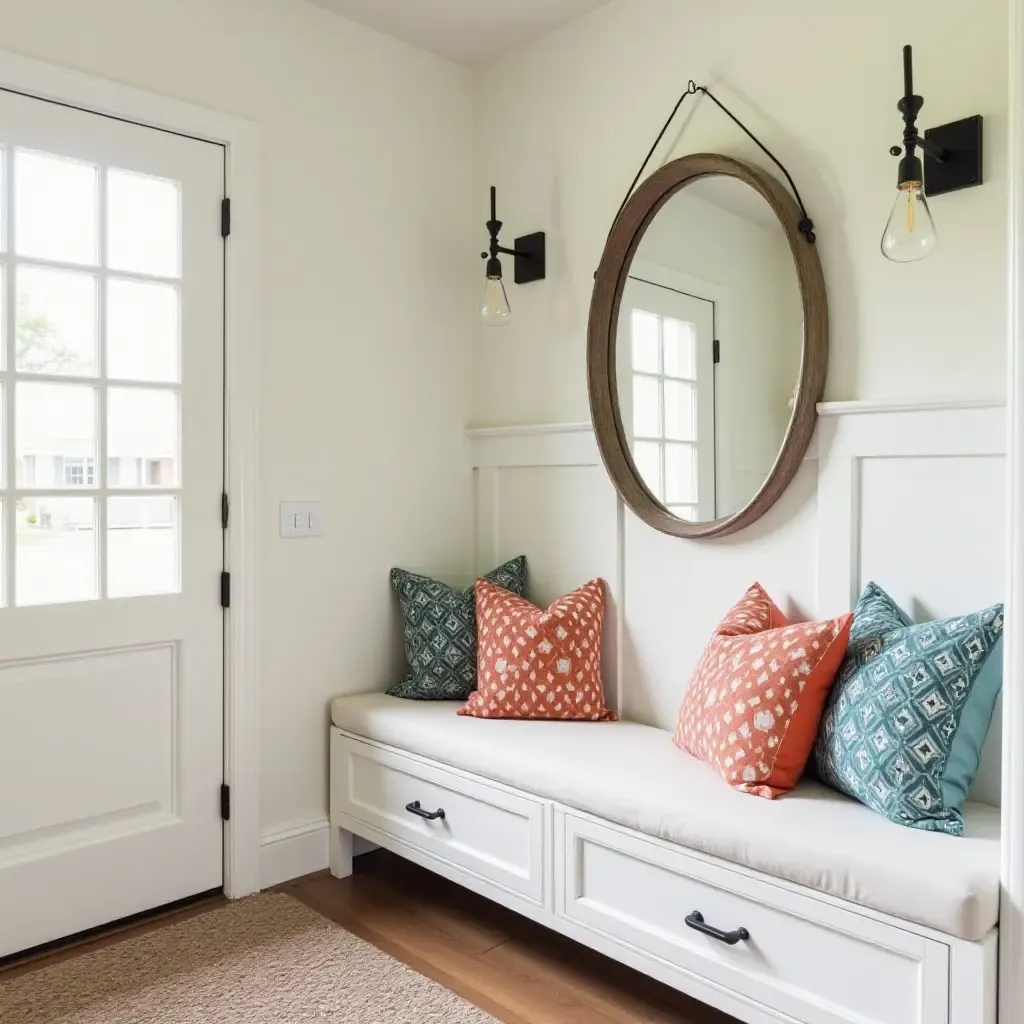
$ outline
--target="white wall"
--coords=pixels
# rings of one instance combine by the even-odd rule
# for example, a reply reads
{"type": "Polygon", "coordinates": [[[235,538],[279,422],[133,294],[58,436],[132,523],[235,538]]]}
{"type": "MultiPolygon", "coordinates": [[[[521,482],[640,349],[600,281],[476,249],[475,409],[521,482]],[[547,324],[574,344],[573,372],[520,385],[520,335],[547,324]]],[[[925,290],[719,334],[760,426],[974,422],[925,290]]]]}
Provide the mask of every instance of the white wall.
{"type": "MultiPolygon", "coordinates": [[[[832,400],[958,394],[1002,396],[1004,390],[1007,77],[1007,6],[1004,0],[935,0],[920,17],[904,16],[886,0],[864,0],[854,6],[807,0],[615,0],[607,6],[482,70],[476,105],[476,221],[486,220],[486,186],[494,182],[509,236],[540,229],[549,231],[549,280],[508,290],[516,319],[502,335],[478,331],[474,417],[481,424],[587,421],[585,335],[593,275],[615,212],[645,153],[689,78],[712,87],[788,165],[816,222],[831,308],[832,350],[827,394],[832,400]],[[879,239],[895,197],[896,164],[887,150],[901,139],[902,123],[894,106],[902,93],[902,44],[915,46],[916,85],[925,98],[921,127],[980,113],[986,117],[985,186],[932,201],[942,245],[927,262],[903,266],[890,265],[879,253],[879,239]]],[[[708,101],[690,102],[653,163],[706,149],[765,163],[755,148],[708,101]]]]}
{"type": "Polygon", "coordinates": [[[472,86],[471,73],[295,0],[0,0],[4,48],[255,120],[262,125],[263,234],[261,407],[262,625],[262,824],[265,833],[326,817],[326,702],[332,694],[384,685],[400,669],[387,572],[395,562],[467,579],[470,568],[470,478],[462,429],[469,414],[473,288],[466,268],[475,243],[470,222],[472,86]],[[324,501],[329,535],[321,541],[283,542],[276,537],[276,503],[286,497],[324,501]]]}

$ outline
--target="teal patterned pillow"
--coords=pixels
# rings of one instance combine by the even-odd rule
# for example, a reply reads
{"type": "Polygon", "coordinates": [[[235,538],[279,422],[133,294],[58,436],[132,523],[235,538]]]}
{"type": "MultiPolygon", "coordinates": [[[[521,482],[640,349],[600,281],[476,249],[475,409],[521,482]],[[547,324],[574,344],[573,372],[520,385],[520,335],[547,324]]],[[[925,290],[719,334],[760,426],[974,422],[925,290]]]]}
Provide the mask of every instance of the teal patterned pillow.
{"type": "Polygon", "coordinates": [[[815,751],[819,777],[830,786],[855,798],[898,824],[960,836],[964,832],[962,809],[975,774],[1001,686],[1003,613],[1001,604],[974,614],[914,625],[882,588],[871,582],[858,602],[847,653],[825,712],[815,751]]]}
{"type": "MultiPolygon", "coordinates": [[[[458,590],[436,580],[393,568],[390,581],[398,595],[404,623],[405,647],[409,670],[404,680],[388,691],[390,695],[413,700],[442,700],[465,701],[476,688],[476,646],[475,587],[458,590]]],[[[522,597],[526,576],[526,559],[522,555],[493,570],[484,578],[522,597]]]]}

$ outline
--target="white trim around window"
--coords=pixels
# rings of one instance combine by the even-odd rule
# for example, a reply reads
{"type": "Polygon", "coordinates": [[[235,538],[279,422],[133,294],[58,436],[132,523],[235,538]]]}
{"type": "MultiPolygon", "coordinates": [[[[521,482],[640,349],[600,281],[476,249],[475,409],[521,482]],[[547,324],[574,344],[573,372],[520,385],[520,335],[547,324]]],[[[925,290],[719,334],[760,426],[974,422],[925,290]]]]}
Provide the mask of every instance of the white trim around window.
{"type": "MultiPolygon", "coordinates": [[[[231,898],[240,898],[259,889],[259,734],[257,509],[260,250],[260,130],[256,124],[235,117],[0,50],[0,88],[199,138],[226,146],[226,194],[232,200],[232,228],[227,248],[226,289],[226,438],[228,491],[232,505],[227,541],[227,567],[233,576],[232,605],[226,620],[227,653],[225,671],[225,780],[231,787],[231,819],[225,826],[224,892],[231,898]]],[[[216,580],[211,580],[211,600],[219,592],[216,580]]]]}

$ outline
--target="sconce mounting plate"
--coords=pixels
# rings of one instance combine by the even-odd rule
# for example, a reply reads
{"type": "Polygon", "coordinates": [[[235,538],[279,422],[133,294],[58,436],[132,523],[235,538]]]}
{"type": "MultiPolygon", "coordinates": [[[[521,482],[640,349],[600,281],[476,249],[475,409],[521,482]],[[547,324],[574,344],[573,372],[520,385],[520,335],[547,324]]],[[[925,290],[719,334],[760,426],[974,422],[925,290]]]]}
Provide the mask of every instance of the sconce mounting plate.
{"type": "Polygon", "coordinates": [[[932,128],[925,131],[924,138],[945,150],[948,155],[941,163],[924,151],[925,193],[930,197],[981,184],[983,179],[983,116],[977,115],[954,122],[932,128]]]}
{"type": "Polygon", "coordinates": [[[514,243],[514,249],[516,253],[514,260],[514,279],[516,284],[525,284],[545,279],[546,275],[546,232],[536,232],[516,239],[514,243]]]}

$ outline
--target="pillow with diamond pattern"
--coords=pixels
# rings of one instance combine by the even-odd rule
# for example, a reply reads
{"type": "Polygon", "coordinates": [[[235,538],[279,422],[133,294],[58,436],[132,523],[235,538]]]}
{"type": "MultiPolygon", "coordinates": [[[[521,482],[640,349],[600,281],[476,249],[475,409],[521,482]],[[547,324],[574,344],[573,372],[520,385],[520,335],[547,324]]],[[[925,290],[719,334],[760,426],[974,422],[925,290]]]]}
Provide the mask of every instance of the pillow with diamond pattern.
{"type": "MultiPolygon", "coordinates": [[[[391,582],[398,595],[403,619],[408,672],[402,682],[388,690],[389,695],[412,700],[464,701],[476,687],[476,635],[475,586],[460,591],[439,581],[396,568],[391,571],[391,582]]],[[[523,593],[526,577],[526,558],[520,556],[495,569],[484,578],[517,595],[523,593]]]]}
{"type": "Polygon", "coordinates": [[[597,578],[541,610],[525,600],[484,580],[477,582],[476,593],[479,640],[478,665],[478,689],[458,714],[472,717],[601,721],[615,720],[616,715],[605,706],[601,674],[601,653],[604,607],[604,581],[597,578]]]}
{"type": "Polygon", "coordinates": [[[975,774],[1001,686],[1003,606],[999,604],[976,613],[915,625],[881,587],[871,582],[857,603],[849,648],[824,716],[815,752],[818,773],[823,782],[859,800],[892,821],[902,825],[959,836],[964,832],[962,809],[975,774]]]}
{"type": "Polygon", "coordinates": [[[717,628],[692,677],[680,708],[674,738],[675,744],[713,767],[733,789],[772,800],[798,784],[812,751],[825,702],[844,656],[852,618],[849,614],[818,622],[790,623],[759,584],[753,585],[717,628]]]}

